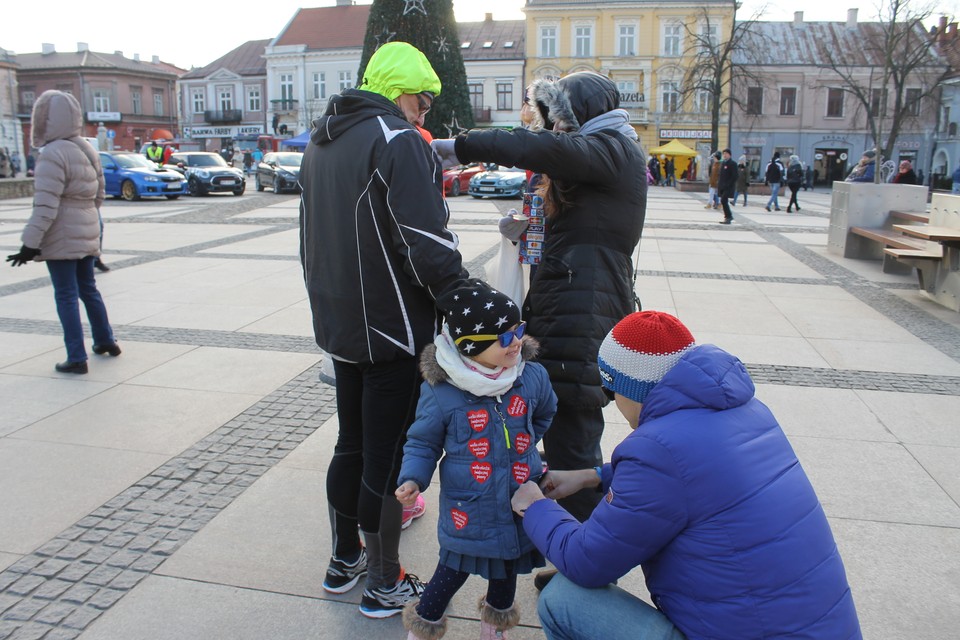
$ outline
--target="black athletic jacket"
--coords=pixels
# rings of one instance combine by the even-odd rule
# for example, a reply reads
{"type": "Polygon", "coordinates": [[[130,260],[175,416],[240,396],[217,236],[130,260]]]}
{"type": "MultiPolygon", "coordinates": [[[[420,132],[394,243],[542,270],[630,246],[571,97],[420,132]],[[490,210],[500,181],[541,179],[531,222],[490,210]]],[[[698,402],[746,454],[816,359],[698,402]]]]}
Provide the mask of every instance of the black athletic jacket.
{"type": "Polygon", "coordinates": [[[417,129],[406,121],[397,105],[379,94],[351,88],[332,98],[324,115],[314,121],[311,141],[305,151],[300,176],[302,191],[300,211],[301,260],[313,315],[316,344],[335,357],[349,362],[376,363],[417,357],[422,347],[431,342],[438,331],[440,318],[434,306],[435,297],[466,279],[456,234],[446,228],[449,213],[442,195],[442,173],[439,161],[417,129]]]}

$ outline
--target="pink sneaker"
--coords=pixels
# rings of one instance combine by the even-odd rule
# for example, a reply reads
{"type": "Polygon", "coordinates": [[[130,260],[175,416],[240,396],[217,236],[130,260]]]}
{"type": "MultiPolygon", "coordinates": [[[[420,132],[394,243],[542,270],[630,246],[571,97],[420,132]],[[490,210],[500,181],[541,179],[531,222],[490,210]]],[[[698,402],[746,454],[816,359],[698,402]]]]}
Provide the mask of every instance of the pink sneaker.
{"type": "Polygon", "coordinates": [[[422,516],[425,512],[425,502],[422,495],[418,495],[416,499],[415,503],[412,507],[403,509],[402,516],[401,529],[405,529],[409,527],[414,520],[422,516]]]}

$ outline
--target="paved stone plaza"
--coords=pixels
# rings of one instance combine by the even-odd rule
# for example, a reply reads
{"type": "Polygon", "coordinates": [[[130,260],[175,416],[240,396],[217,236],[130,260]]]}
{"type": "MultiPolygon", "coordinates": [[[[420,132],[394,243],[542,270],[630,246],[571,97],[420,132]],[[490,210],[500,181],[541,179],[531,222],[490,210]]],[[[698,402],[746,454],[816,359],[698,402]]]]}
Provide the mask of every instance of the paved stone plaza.
{"type": "MultiPolygon", "coordinates": [[[[324,478],[337,430],[332,388],[317,381],[320,362],[298,259],[297,197],[250,192],[246,195],[104,204],[106,260],[114,269],[97,277],[123,354],[118,358],[92,356],[88,376],[57,375],[52,366],[65,356],[49,278],[42,264],[0,271],[0,638],[111,640],[220,639],[372,639],[405,637],[399,619],[366,620],[357,611],[361,588],[339,597],[324,593],[320,584],[330,552],[324,478]]],[[[719,226],[720,212],[703,209],[704,197],[658,188],[651,191],[636,288],[645,308],[676,313],[700,342],[713,342],[742,358],[757,383],[758,395],[778,416],[824,505],[845,562],[866,639],[875,640],[946,640],[960,635],[960,316],[920,297],[915,278],[882,274],[879,263],[847,260],[826,253],[829,192],[800,192],[801,214],[767,213],[759,200],[734,209],[735,225],[719,226]]],[[[460,198],[448,200],[468,270],[479,277],[496,253],[498,212],[511,204],[460,198]]],[[[403,533],[402,556],[407,569],[427,580],[436,563],[436,491],[427,491],[428,513],[403,533]]],[[[484,581],[473,577],[452,604],[450,639],[475,638],[478,632],[476,605],[484,581]]],[[[14,254],[31,202],[0,200],[0,251],[14,254]]],[[[516,640],[542,639],[531,576],[523,576],[517,594],[524,612],[516,640]]],[[[609,454],[628,429],[611,406],[603,450],[609,454]]],[[[642,575],[635,570],[619,583],[643,595],[642,575]]]]}

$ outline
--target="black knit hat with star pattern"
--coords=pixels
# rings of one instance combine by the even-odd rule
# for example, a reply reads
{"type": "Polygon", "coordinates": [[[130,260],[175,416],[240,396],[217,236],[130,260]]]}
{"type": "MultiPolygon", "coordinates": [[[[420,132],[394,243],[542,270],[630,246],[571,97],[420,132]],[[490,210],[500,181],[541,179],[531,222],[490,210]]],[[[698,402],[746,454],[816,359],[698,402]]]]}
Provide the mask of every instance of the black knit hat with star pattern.
{"type": "Polygon", "coordinates": [[[437,306],[443,313],[451,336],[461,354],[475,357],[497,340],[497,336],[505,332],[521,321],[520,309],[508,296],[494,289],[480,279],[470,279],[463,286],[441,295],[437,300],[437,306]]]}

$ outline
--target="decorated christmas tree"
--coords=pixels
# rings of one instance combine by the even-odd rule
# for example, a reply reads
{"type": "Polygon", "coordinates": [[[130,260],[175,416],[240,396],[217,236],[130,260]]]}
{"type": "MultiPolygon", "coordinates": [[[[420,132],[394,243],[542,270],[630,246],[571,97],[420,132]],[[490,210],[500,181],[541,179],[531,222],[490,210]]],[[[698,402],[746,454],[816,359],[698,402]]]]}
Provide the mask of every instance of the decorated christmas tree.
{"type": "Polygon", "coordinates": [[[358,87],[362,82],[363,74],[369,59],[378,47],[389,42],[399,41],[410,43],[425,54],[442,83],[441,94],[434,100],[432,108],[425,118],[425,126],[436,138],[449,138],[474,125],[473,112],[470,103],[458,32],[451,0],[374,0],[370,11],[358,77],[358,87]]]}

